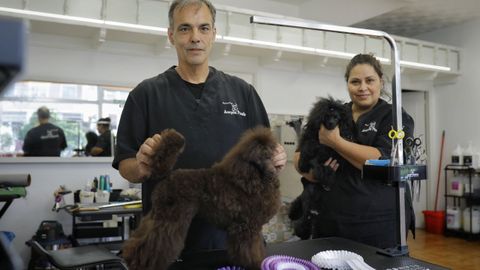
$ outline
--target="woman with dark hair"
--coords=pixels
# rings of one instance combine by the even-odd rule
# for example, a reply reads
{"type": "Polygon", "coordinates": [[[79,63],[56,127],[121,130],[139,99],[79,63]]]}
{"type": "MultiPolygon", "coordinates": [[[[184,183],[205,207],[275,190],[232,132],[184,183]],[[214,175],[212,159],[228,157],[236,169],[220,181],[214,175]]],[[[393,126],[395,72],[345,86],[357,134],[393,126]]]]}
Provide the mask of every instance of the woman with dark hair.
{"type": "MultiPolygon", "coordinates": [[[[328,190],[322,190],[321,199],[318,206],[317,222],[313,222],[312,234],[314,238],[325,237],[343,237],[381,248],[388,248],[396,246],[399,241],[396,236],[397,221],[396,188],[361,176],[361,169],[366,160],[385,158],[390,158],[392,147],[392,140],[387,136],[392,127],[392,106],[380,97],[385,94],[383,72],[380,62],[372,54],[359,54],[354,56],[346,68],[345,77],[351,102],[344,104],[352,118],[352,140],[341,137],[338,126],[332,130],[328,130],[322,125],[318,132],[318,138],[319,142],[333,149],[346,161],[352,165],[350,169],[344,170],[338,170],[339,163],[331,157],[324,165],[333,168],[335,180],[328,190]]],[[[414,217],[411,197],[407,187],[405,203],[406,211],[406,228],[414,230],[414,217]]],[[[403,130],[408,138],[412,136],[414,125],[413,119],[403,111],[403,130]]],[[[312,182],[316,182],[311,171],[308,173],[302,173],[303,177],[312,182]]],[[[298,172],[298,161],[301,153],[295,152],[294,163],[298,172]]]]}

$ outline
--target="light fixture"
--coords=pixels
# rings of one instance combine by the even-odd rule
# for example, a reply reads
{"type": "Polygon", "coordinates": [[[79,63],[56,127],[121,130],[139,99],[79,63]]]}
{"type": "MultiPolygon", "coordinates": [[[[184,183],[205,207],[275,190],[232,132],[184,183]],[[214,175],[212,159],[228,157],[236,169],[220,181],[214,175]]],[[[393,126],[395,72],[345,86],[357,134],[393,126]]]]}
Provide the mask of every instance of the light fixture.
{"type": "Polygon", "coordinates": [[[273,61],[278,62],[280,61],[283,54],[284,53],[280,50],[278,50],[274,58],[273,57],[273,61]]]}
{"type": "Polygon", "coordinates": [[[140,32],[158,34],[167,34],[167,28],[127,23],[104,20],[73,16],[42,12],[28,10],[8,8],[4,7],[0,7],[0,13],[3,13],[3,15],[20,15],[28,19],[35,19],[47,21],[51,21],[61,23],[71,24],[73,22],[78,22],[83,24],[83,25],[95,27],[105,27],[110,29],[125,30],[136,30],[136,32],[140,32]]]}
{"type": "Polygon", "coordinates": [[[231,49],[231,45],[232,44],[229,43],[225,44],[225,45],[223,53],[224,56],[228,56],[230,53],[231,49]]]}
{"type": "Polygon", "coordinates": [[[327,64],[329,60],[329,57],[324,57],[321,64],[321,67],[326,67],[327,64]]]}
{"type": "Polygon", "coordinates": [[[451,68],[449,67],[436,65],[426,64],[416,62],[404,61],[400,60],[400,64],[403,66],[408,67],[412,67],[426,69],[430,70],[445,71],[451,71],[451,68]]]}
{"type": "Polygon", "coordinates": [[[165,49],[171,49],[171,44],[169,38],[166,38],[164,46],[165,49]]]}

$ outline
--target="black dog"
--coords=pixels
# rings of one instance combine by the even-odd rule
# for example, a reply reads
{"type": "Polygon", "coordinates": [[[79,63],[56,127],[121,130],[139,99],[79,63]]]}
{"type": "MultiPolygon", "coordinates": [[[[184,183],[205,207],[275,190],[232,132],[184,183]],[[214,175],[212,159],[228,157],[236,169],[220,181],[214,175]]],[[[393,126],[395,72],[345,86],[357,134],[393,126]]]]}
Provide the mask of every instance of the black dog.
{"type": "Polygon", "coordinates": [[[315,103],[308,117],[308,121],[303,130],[302,136],[299,143],[300,156],[299,167],[300,172],[307,173],[311,170],[317,182],[315,183],[302,178],[303,190],[302,194],[293,201],[289,213],[289,218],[293,221],[294,233],[302,239],[306,239],[310,237],[312,229],[317,221],[316,217],[320,210],[321,204],[321,193],[329,191],[334,182],[334,174],[352,166],[331,148],[319,143],[318,134],[321,125],[330,130],[339,125],[340,135],[345,138],[351,139],[351,127],[352,119],[348,112],[347,108],[341,101],[330,98],[322,98],[315,103]],[[330,158],[336,159],[340,166],[336,173],[330,166],[323,165],[330,158]]]}
{"type": "Polygon", "coordinates": [[[292,202],[290,207],[288,216],[292,222],[292,226],[294,230],[294,234],[302,239],[302,240],[309,239],[313,231],[314,223],[319,212],[317,208],[321,204],[320,200],[322,199],[321,192],[324,190],[317,184],[309,181],[302,177],[301,180],[303,186],[303,190],[301,194],[292,202]]]}
{"type": "Polygon", "coordinates": [[[329,130],[331,130],[338,126],[342,137],[350,140],[352,136],[351,131],[351,127],[352,119],[347,110],[347,108],[340,100],[336,100],[331,97],[327,98],[322,98],[315,103],[309,114],[307,123],[304,128],[299,144],[300,153],[299,168],[300,172],[307,173],[312,169],[314,178],[328,190],[332,184],[334,172],[330,166],[323,166],[327,159],[332,158],[337,160],[340,163],[339,170],[343,170],[344,165],[349,164],[335,151],[325,145],[319,143],[318,134],[319,130],[322,125],[329,130]]]}

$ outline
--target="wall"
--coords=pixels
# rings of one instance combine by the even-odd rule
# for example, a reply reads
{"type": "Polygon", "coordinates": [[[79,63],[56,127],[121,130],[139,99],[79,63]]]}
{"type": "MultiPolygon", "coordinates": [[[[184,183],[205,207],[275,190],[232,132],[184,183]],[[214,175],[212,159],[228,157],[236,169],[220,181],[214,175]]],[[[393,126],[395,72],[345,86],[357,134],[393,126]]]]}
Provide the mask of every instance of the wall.
{"type": "MultiPolygon", "coordinates": [[[[454,84],[445,84],[435,85],[435,90],[430,95],[432,107],[430,108],[431,114],[435,116],[431,118],[431,133],[435,135],[432,145],[434,150],[430,157],[438,163],[440,148],[440,137],[443,130],[446,132],[446,139],[443,162],[443,165],[449,164],[451,153],[458,143],[465,148],[470,140],[478,151],[480,148],[480,125],[478,125],[478,116],[480,113],[478,102],[480,99],[480,92],[478,88],[478,63],[480,63],[480,54],[478,50],[480,47],[480,18],[472,21],[456,26],[433,32],[417,37],[418,38],[461,47],[465,50],[462,64],[463,68],[462,76],[460,76],[454,84]]],[[[439,203],[439,208],[443,210],[444,204],[443,196],[444,186],[444,179],[442,175],[441,180],[439,203]]],[[[432,190],[431,196],[435,196],[432,190]]],[[[433,203],[429,206],[433,208],[433,203]]],[[[437,176],[435,173],[435,180],[437,176]]]]}

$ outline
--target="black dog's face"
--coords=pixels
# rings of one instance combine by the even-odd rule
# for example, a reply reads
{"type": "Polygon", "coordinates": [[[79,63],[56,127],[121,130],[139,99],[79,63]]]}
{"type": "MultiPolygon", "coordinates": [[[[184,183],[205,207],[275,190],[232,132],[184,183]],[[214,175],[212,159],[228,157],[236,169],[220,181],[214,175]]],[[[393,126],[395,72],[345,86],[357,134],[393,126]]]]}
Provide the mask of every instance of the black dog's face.
{"type": "Polygon", "coordinates": [[[342,118],[341,110],[333,106],[329,106],[327,113],[324,119],[325,119],[323,123],[326,129],[331,130],[335,128],[338,124],[342,118]]]}
{"type": "Polygon", "coordinates": [[[340,100],[336,100],[331,97],[327,98],[322,98],[317,101],[310,112],[308,117],[308,121],[306,127],[311,132],[317,133],[322,124],[326,129],[331,130],[345,122],[347,118],[347,109],[345,105],[340,100]]]}

